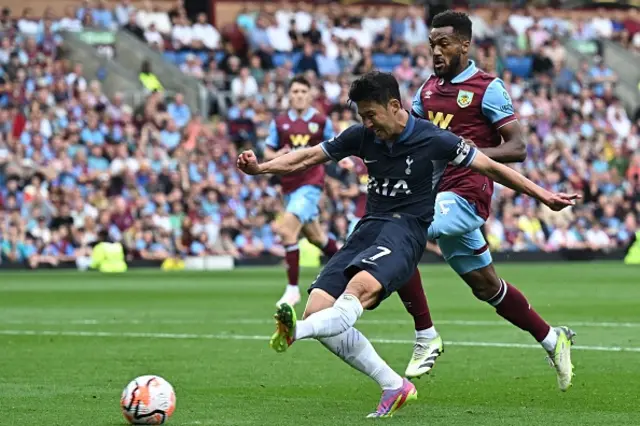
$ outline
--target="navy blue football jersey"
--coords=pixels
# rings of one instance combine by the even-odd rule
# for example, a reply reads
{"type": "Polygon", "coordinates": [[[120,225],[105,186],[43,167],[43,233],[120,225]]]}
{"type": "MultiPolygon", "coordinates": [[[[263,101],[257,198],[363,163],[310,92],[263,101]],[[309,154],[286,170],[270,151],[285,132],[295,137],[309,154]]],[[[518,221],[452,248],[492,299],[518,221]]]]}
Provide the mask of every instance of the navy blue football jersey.
{"type": "Polygon", "coordinates": [[[327,156],[334,161],[353,155],[360,157],[367,166],[369,178],[367,190],[368,194],[366,216],[384,216],[395,213],[407,214],[427,223],[431,223],[433,219],[435,199],[439,183],[448,164],[468,168],[477,152],[475,148],[465,143],[463,139],[446,130],[440,128],[429,121],[410,116],[404,131],[393,144],[377,138],[374,131],[360,124],[351,126],[332,139],[322,143],[321,146],[327,156]]]}

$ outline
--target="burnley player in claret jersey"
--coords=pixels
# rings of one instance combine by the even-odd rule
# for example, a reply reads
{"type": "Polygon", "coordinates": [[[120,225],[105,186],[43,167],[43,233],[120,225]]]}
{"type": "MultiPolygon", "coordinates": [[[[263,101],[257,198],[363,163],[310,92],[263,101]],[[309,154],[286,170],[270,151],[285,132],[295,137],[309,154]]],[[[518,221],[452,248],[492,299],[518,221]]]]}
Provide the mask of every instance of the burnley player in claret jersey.
{"type": "MultiPolygon", "coordinates": [[[[331,257],[337,250],[336,242],[325,233],[318,220],[320,200],[324,186],[325,174],[324,165],[317,165],[306,170],[282,176],[281,183],[286,205],[286,211],[278,226],[278,231],[285,249],[285,258],[288,283],[283,295],[277,303],[278,306],[284,302],[294,305],[300,301],[300,294],[298,286],[299,274],[299,251],[298,242],[301,231],[311,243],[322,249],[326,256],[331,257]]],[[[265,159],[270,160],[288,152],[315,146],[334,136],[333,126],[328,117],[311,107],[310,83],[303,77],[294,77],[289,84],[289,95],[291,107],[287,112],[276,117],[270,126],[269,135],[266,142],[265,159]]]]}
{"type": "MultiPolygon", "coordinates": [[[[446,261],[470,287],[477,298],[493,306],[498,314],[514,325],[528,332],[543,346],[556,370],[559,389],[566,391],[571,384],[573,373],[570,352],[574,334],[568,327],[552,327],[533,310],[524,295],[516,288],[499,277],[494,268],[488,246],[480,229],[489,216],[493,185],[492,179],[471,169],[449,166],[445,171],[438,190],[434,220],[429,230],[429,240],[436,239],[446,261]]],[[[434,16],[430,37],[435,73],[422,86],[413,99],[412,113],[473,142],[484,154],[496,161],[506,163],[524,161],[526,154],[524,138],[509,95],[502,81],[478,68],[468,57],[472,34],[472,24],[468,16],[461,12],[447,11],[434,16]]],[[[407,377],[419,377],[429,367],[428,354],[420,351],[419,340],[406,372],[407,377]]],[[[430,333],[432,339],[437,333],[433,327],[421,333],[430,333]]]]}
{"type": "Polygon", "coordinates": [[[252,151],[241,152],[237,161],[238,168],[248,174],[285,174],[302,171],[331,160],[338,161],[352,155],[360,157],[368,168],[368,194],[365,214],[343,246],[327,263],[309,289],[310,293],[302,320],[297,320],[295,310],[286,302],[279,306],[276,313],[277,328],[269,344],[276,352],[284,352],[297,340],[314,338],[348,364],[377,382],[383,391],[380,403],[370,417],[390,417],[407,402],[418,398],[415,386],[395,372],[382,360],[368,340],[353,326],[365,309],[373,309],[392,293],[403,287],[414,273],[426,245],[429,226],[433,220],[436,192],[442,175],[448,164],[458,167],[468,167],[520,192],[533,196],[556,211],[574,204],[575,195],[553,194],[541,188],[513,170],[490,159],[461,138],[426,121],[412,116],[402,106],[398,83],[392,74],[373,72],[364,75],[352,83],[348,96],[357,105],[363,124],[350,127],[334,138],[316,146],[291,152],[260,165],[252,151]]]}

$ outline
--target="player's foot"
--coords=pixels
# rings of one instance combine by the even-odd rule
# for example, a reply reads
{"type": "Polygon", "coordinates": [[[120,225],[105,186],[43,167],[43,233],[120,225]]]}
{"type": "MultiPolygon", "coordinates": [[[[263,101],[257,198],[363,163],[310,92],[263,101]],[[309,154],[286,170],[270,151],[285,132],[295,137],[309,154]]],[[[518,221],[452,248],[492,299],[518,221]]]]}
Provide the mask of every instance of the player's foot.
{"type": "Polygon", "coordinates": [[[282,303],[278,308],[274,317],[276,320],[276,331],[272,336],[270,340],[270,347],[277,352],[284,352],[293,343],[295,327],[297,319],[295,310],[294,310],[293,306],[287,303],[282,303]]]}
{"type": "Polygon", "coordinates": [[[414,385],[406,379],[403,379],[403,384],[400,388],[392,390],[387,390],[383,391],[381,399],[376,411],[368,415],[367,418],[377,418],[392,417],[395,412],[411,401],[415,401],[417,398],[417,391],[414,385]]]}
{"type": "Polygon", "coordinates": [[[429,373],[433,367],[438,357],[444,352],[444,348],[442,339],[439,335],[434,338],[429,339],[423,338],[418,338],[414,346],[413,355],[409,363],[405,372],[405,376],[410,379],[417,378],[429,373]]]}
{"type": "Polygon", "coordinates": [[[287,286],[283,295],[276,304],[276,307],[280,307],[284,303],[294,306],[300,302],[301,298],[300,291],[298,286],[291,285],[287,285],[287,286]]]}
{"type": "Polygon", "coordinates": [[[571,347],[574,343],[574,339],[575,333],[567,327],[555,327],[554,330],[558,335],[555,349],[549,353],[548,359],[551,366],[555,368],[557,376],[557,382],[561,391],[567,391],[572,384],[572,380],[574,375],[573,371],[574,367],[571,360],[571,347]]]}

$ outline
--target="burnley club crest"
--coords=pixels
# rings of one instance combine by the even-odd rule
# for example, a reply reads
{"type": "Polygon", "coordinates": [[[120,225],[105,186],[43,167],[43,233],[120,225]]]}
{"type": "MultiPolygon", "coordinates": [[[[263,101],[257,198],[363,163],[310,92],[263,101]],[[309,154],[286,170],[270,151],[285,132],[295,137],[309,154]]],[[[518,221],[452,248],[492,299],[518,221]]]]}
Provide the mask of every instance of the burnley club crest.
{"type": "Polygon", "coordinates": [[[313,134],[315,134],[319,129],[319,124],[314,122],[310,122],[308,125],[309,132],[313,134]]]}
{"type": "Polygon", "coordinates": [[[473,92],[462,90],[461,89],[458,93],[457,99],[457,103],[461,108],[465,108],[469,106],[471,104],[474,94],[473,92]]]}

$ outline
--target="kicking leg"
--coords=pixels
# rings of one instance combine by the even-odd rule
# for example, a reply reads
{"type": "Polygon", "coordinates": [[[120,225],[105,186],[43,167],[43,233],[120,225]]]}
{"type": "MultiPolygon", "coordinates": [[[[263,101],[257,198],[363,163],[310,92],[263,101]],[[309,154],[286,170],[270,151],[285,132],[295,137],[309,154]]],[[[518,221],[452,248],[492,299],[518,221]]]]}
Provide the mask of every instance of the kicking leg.
{"type": "Polygon", "coordinates": [[[524,295],[516,288],[498,276],[492,264],[484,267],[461,274],[461,278],[467,283],[476,297],[480,300],[486,302],[495,307],[497,314],[519,328],[530,333],[543,347],[549,355],[549,360],[556,370],[559,389],[565,392],[571,385],[573,374],[573,366],[571,362],[571,347],[575,333],[567,327],[551,327],[531,306],[524,295]]]}
{"type": "MultiPolygon", "coordinates": [[[[377,353],[372,345],[362,333],[354,327],[350,327],[340,333],[329,337],[318,337],[317,339],[320,343],[350,366],[366,375],[376,382],[382,388],[382,396],[377,410],[368,417],[390,417],[407,402],[417,399],[417,391],[413,385],[394,371],[377,353]]],[[[320,319],[325,311],[331,310],[337,301],[325,291],[316,288],[312,290],[302,320],[295,322],[295,315],[285,311],[287,304],[283,305],[279,310],[277,316],[279,325],[286,322],[286,328],[291,331],[289,341],[281,346],[286,347],[294,341],[295,330],[311,321],[320,319]],[[293,321],[288,320],[293,317],[293,321]]]]}

